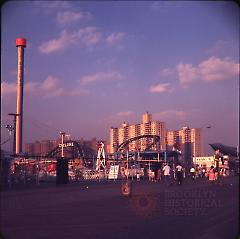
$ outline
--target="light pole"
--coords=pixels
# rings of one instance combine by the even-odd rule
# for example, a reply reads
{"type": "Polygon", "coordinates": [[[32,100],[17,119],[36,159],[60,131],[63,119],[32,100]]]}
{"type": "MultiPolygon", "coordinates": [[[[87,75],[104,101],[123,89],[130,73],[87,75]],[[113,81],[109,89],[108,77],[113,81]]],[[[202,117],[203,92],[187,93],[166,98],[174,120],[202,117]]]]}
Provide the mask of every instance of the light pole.
{"type": "MultiPolygon", "coordinates": [[[[208,126],[203,126],[199,129],[211,129],[213,127],[210,125],[206,125],[208,126]]],[[[204,155],[206,151],[205,149],[206,145],[204,143],[204,155]]],[[[205,138],[205,137],[204,136],[204,138],[205,138]]],[[[195,154],[195,156],[196,156],[196,155],[195,154]]]]}
{"type": "Polygon", "coordinates": [[[128,179],[129,170],[128,167],[128,158],[129,160],[128,156],[129,158],[128,152],[127,150],[127,181],[128,179]]]}

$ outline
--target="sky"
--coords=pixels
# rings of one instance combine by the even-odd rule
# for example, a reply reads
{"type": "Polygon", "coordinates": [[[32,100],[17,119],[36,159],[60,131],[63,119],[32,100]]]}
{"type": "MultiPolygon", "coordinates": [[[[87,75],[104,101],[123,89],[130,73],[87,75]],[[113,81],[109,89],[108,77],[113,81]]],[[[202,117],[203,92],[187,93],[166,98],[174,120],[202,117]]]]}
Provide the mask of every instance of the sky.
{"type": "MultiPolygon", "coordinates": [[[[9,1],[2,6],[1,51],[1,132],[2,142],[10,137],[5,125],[13,123],[13,118],[7,114],[16,112],[17,50],[15,43],[16,38],[23,37],[27,39],[25,53],[23,129],[23,143],[28,143],[36,140],[55,139],[59,137],[59,132],[64,131],[74,139],[87,139],[95,138],[109,141],[109,127],[119,127],[124,121],[130,124],[141,123],[143,114],[147,111],[152,114],[153,120],[165,122],[168,130],[177,130],[187,125],[191,128],[202,128],[205,141],[205,150],[208,150],[206,144],[218,142],[236,147],[238,143],[239,121],[239,8],[234,2],[214,1],[69,1],[9,1]]],[[[9,142],[3,147],[11,147],[9,142]]]]}

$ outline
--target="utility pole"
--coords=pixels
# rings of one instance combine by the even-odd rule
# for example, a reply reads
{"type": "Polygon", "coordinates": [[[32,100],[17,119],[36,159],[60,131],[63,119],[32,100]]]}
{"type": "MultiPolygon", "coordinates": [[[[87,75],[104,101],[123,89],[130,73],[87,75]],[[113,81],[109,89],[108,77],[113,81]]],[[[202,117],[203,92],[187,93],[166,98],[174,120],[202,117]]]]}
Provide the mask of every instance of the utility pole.
{"type": "Polygon", "coordinates": [[[14,118],[14,124],[13,129],[12,129],[14,133],[13,138],[13,154],[14,154],[18,153],[16,151],[16,120],[17,116],[20,116],[20,114],[12,113],[7,114],[10,116],[13,116],[14,118]]]}
{"type": "Polygon", "coordinates": [[[64,132],[60,132],[61,138],[61,157],[64,158],[64,141],[66,133],[64,132]]]}

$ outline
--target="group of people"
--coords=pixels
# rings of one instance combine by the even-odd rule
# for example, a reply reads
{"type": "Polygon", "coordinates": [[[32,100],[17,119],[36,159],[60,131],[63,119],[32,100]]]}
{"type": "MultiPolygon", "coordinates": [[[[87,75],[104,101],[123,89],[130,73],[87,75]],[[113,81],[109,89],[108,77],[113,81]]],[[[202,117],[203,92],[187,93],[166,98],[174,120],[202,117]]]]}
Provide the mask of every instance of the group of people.
{"type": "Polygon", "coordinates": [[[166,163],[163,167],[162,169],[158,169],[156,172],[152,171],[149,170],[149,180],[152,181],[156,182],[164,177],[164,179],[167,185],[169,185],[173,184],[173,180],[176,178],[178,185],[181,185],[183,180],[184,174],[184,169],[179,163],[176,167],[176,169],[175,173],[168,163],[166,163]]]}
{"type": "MultiPolygon", "coordinates": [[[[174,177],[174,173],[172,169],[171,171],[171,167],[167,164],[165,164],[162,170],[163,170],[163,174],[165,179],[165,181],[167,185],[171,185],[173,181],[174,177]]],[[[184,170],[183,168],[179,163],[176,167],[175,173],[176,179],[178,185],[181,185],[183,180],[184,174],[184,170]]]]}
{"type": "Polygon", "coordinates": [[[220,183],[220,176],[226,176],[226,169],[223,167],[224,163],[223,157],[220,154],[220,152],[218,148],[215,152],[214,157],[214,166],[211,166],[211,167],[208,174],[208,178],[211,183],[214,184],[215,181],[219,183],[220,183]],[[220,168],[220,163],[222,164],[222,168],[220,168]]]}
{"type": "MultiPolygon", "coordinates": [[[[213,183],[216,181],[220,182],[220,177],[221,175],[225,176],[226,174],[224,166],[220,168],[220,163],[224,165],[223,157],[220,156],[219,150],[216,150],[214,156],[214,166],[212,166],[208,171],[206,168],[196,169],[194,166],[190,168],[189,173],[192,180],[194,180],[198,177],[205,177],[207,176],[209,181],[213,183]]],[[[180,164],[177,164],[177,165],[174,170],[168,163],[165,163],[163,167],[163,168],[158,170],[156,176],[156,173],[152,171],[150,172],[149,179],[156,182],[157,180],[161,180],[163,175],[166,184],[168,185],[172,185],[175,179],[177,185],[182,185],[183,180],[186,176],[185,168],[180,164]]]]}

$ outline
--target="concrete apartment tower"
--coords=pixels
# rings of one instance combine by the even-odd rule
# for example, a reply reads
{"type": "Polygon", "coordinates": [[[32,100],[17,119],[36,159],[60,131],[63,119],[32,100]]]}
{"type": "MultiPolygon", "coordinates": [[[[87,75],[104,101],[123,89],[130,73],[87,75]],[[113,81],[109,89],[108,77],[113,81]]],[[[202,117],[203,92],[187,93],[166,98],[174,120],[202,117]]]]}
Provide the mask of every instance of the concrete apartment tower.
{"type": "Polygon", "coordinates": [[[15,151],[16,154],[22,153],[22,131],[23,111],[23,96],[24,76],[24,49],[26,46],[26,39],[24,38],[17,38],[16,41],[16,46],[18,49],[18,62],[17,81],[17,97],[16,116],[16,127],[15,131],[16,135],[15,142],[16,142],[15,151]]]}
{"type": "Polygon", "coordinates": [[[150,123],[152,120],[152,115],[147,112],[146,113],[142,115],[142,122],[143,124],[150,123]]]}

